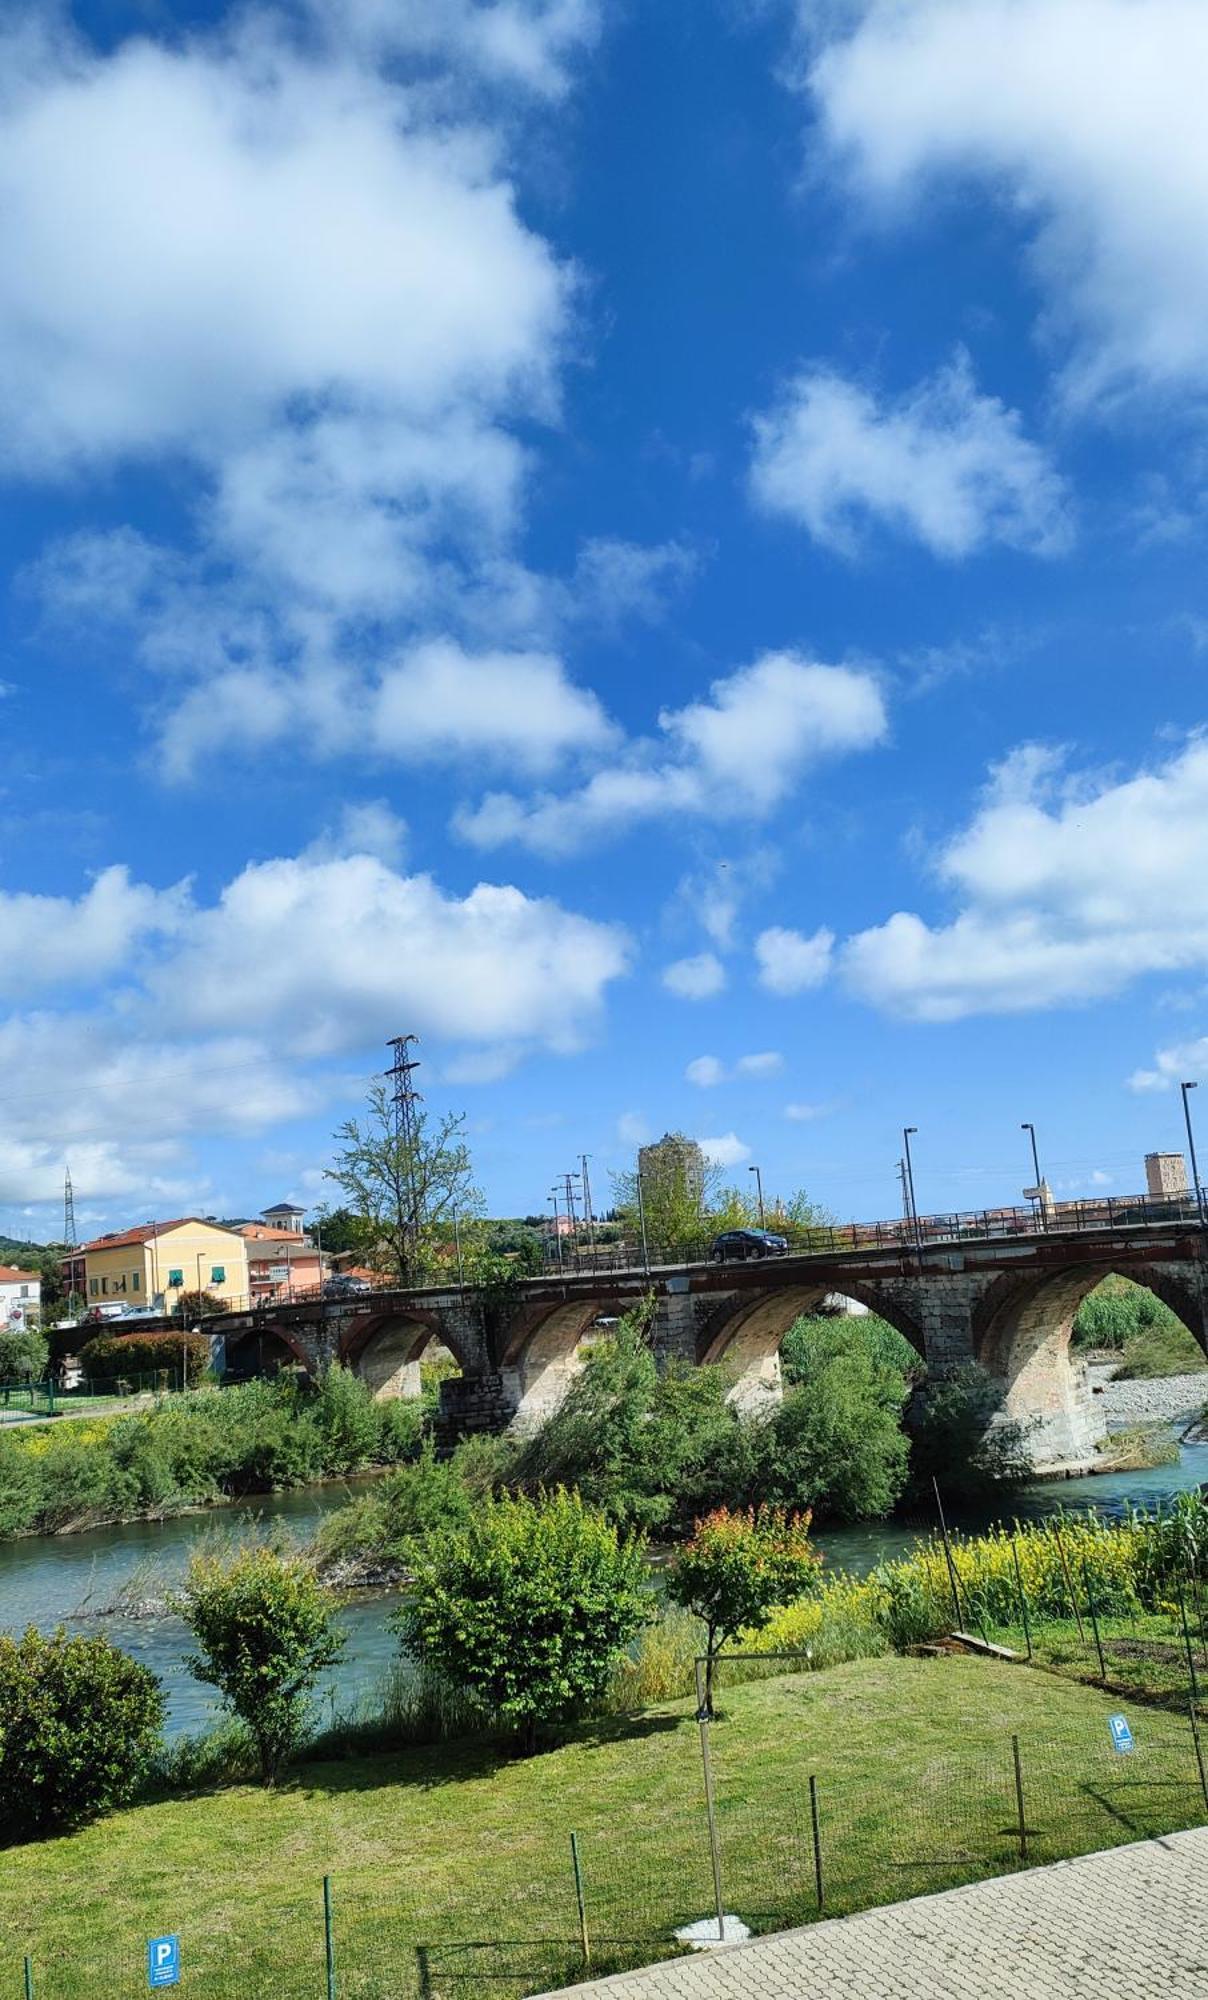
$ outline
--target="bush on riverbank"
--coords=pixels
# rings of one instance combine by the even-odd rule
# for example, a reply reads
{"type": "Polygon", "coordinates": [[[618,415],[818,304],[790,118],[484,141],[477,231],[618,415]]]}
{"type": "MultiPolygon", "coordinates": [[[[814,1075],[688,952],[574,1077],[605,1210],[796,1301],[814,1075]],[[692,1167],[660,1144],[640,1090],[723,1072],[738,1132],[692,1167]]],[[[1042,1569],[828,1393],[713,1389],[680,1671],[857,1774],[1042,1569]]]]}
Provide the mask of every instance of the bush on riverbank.
{"type": "Polygon", "coordinates": [[[0,1636],[0,1839],[11,1842],[75,1827],[134,1798],[145,1784],[159,1748],[163,1716],[163,1700],[154,1674],[103,1638],[67,1637],[62,1630],[47,1638],[31,1626],[20,1639],[0,1636]]]}
{"type": "Polygon", "coordinates": [[[399,1463],[419,1451],[423,1417],[419,1405],[399,1402],[375,1405],[364,1384],[334,1368],[314,1390],[301,1390],[290,1381],[258,1382],[166,1400],[150,1409],[108,1419],[60,1421],[0,1434],[0,1535],[58,1531],[148,1517],[159,1518],[228,1497],[287,1488],[372,1465],[399,1463]]]}
{"type": "Polygon", "coordinates": [[[1083,1301],[1073,1323],[1073,1346],[1120,1353],[1120,1379],[1149,1379],[1208,1370],[1208,1361],[1195,1338],[1174,1312],[1147,1289],[1122,1276],[1112,1275],[1102,1281],[1083,1301]]]}

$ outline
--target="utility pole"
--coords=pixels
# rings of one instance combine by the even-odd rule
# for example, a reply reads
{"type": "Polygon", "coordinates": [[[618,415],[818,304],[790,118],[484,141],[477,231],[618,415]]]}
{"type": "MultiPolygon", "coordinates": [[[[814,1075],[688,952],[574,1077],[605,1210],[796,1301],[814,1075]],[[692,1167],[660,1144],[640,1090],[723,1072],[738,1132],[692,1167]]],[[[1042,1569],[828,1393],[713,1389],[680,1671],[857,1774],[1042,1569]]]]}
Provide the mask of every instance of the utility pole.
{"type": "Polygon", "coordinates": [[[572,1183],[580,1179],[579,1174],[568,1172],[558,1177],[565,1193],[566,1213],[568,1218],[570,1243],[577,1266],[579,1254],[579,1247],[574,1193],[572,1183]]]}
{"type": "Polygon", "coordinates": [[[551,1191],[549,1198],[553,1207],[554,1221],[554,1231],[559,1271],[563,1269],[563,1252],[561,1232],[559,1227],[560,1217],[558,1206],[558,1189],[556,1185],[551,1191]]]}
{"type": "Polygon", "coordinates": [[[412,1034],[391,1038],[389,1045],[394,1052],[394,1061],[390,1071],[394,1109],[395,1177],[399,1242],[405,1276],[410,1276],[422,1217],[420,1195],[416,1181],[416,1158],[418,1134],[417,1105],[423,1101],[411,1080],[420,1063],[410,1053],[411,1048],[418,1045],[419,1038],[412,1034]]]}
{"type": "Polygon", "coordinates": [[[65,1167],[64,1196],[64,1245],[68,1250],[77,1248],[77,1242],[73,1188],[69,1167],[65,1167]]]}
{"type": "Polygon", "coordinates": [[[595,1245],[594,1224],[588,1168],[589,1155],[581,1154],[581,1168],[584,1206],[590,1248],[594,1260],[595,1245]]]}
{"type": "Polygon", "coordinates": [[[900,1184],[901,1191],[902,1215],[907,1224],[912,1222],[905,1160],[900,1156],[896,1169],[900,1184]]]}

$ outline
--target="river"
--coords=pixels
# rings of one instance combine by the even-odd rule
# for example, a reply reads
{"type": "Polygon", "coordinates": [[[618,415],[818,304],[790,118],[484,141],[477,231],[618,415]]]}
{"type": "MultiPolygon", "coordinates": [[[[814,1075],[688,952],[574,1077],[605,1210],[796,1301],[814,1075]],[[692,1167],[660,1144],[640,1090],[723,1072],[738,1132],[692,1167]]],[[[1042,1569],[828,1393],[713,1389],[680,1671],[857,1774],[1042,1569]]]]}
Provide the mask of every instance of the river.
{"type": "MultiPolygon", "coordinates": [[[[334,1484],[155,1523],[143,1522],[67,1536],[31,1538],[0,1543],[0,1630],[18,1631],[32,1622],[46,1631],[64,1621],[72,1631],[102,1631],[158,1674],[166,1690],[169,1735],[197,1731],[215,1719],[219,1709],[213,1691],[194,1680],[184,1664],[189,1639],[180,1619],[161,1613],[137,1617],[114,1607],[124,1594],[158,1599],[181,1578],[192,1549],[208,1541],[225,1543],[282,1530],[304,1542],[322,1518],[357,1489],[334,1484]]],[[[1040,1518],[1060,1507],[1118,1515],[1208,1481],[1208,1444],[1184,1446],[1179,1463],[1147,1471],[1035,1483],[1013,1493],[1004,1511],[1005,1517],[1040,1518]]],[[[340,1614],[349,1638],[345,1657],[322,1693],[325,1708],[347,1714],[373,1696],[397,1655],[397,1643],[387,1627],[394,1598],[381,1592],[347,1599],[340,1614]]],[[[932,1524],[893,1521],[820,1528],[815,1538],[830,1567],[864,1572],[879,1560],[905,1552],[932,1524]]],[[[966,1529],[988,1525],[992,1517],[960,1520],[966,1529]]]]}

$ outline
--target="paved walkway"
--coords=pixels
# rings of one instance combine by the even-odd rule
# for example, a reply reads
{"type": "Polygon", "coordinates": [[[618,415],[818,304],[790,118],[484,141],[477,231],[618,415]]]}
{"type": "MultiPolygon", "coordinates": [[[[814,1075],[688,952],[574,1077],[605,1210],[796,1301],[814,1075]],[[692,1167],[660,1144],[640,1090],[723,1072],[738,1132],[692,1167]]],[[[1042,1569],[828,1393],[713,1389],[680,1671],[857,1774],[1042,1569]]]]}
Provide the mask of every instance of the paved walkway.
{"type": "Polygon", "coordinates": [[[560,2000],[578,1994],[596,2000],[1208,2000],[1208,1829],[1198,1829],[788,1932],[567,1989],[560,2000]]]}

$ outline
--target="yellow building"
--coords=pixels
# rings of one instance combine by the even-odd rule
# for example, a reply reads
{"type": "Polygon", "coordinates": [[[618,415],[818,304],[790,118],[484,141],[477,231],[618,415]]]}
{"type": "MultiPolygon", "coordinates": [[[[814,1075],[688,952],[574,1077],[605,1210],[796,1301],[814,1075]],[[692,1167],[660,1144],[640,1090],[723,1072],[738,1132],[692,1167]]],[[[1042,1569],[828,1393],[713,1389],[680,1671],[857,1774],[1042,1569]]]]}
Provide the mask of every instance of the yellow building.
{"type": "Polygon", "coordinates": [[[122,1304],[128,1307],[158,1308],[170,1314],[184,1292],[206,1291],[233,1307],[246,1304],[249,1293],[247,1245],[240,1232],[200,1218],[191,1217],[156,1223],[150,1222],[133,1229],[101,1237],[82,1247],[87,1307],[122,1304]]]}

